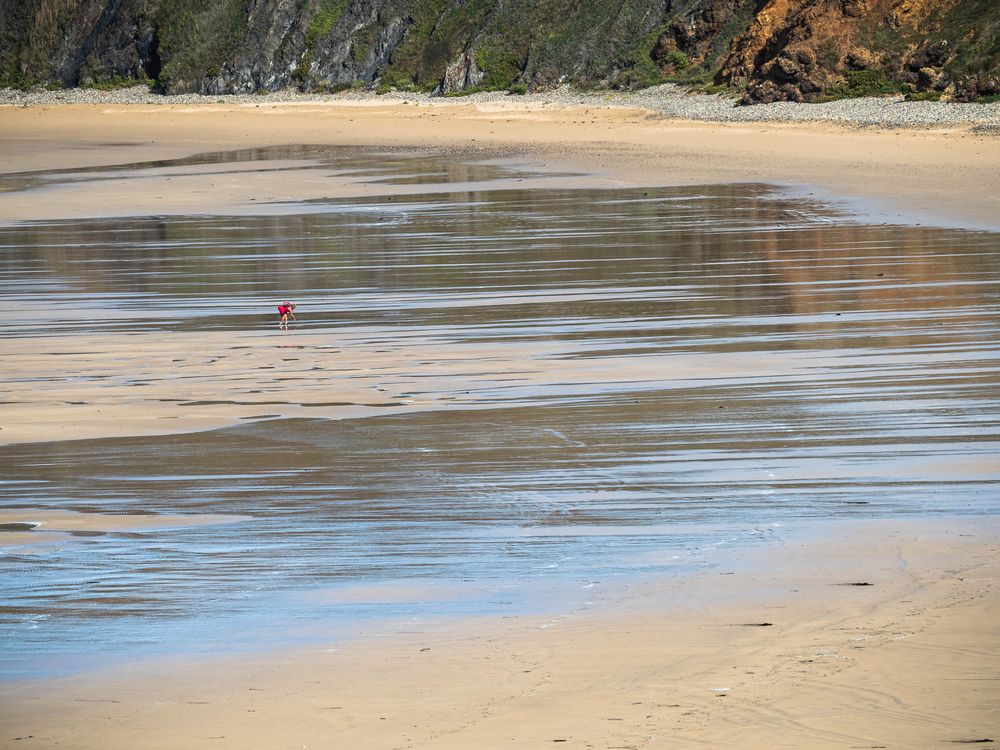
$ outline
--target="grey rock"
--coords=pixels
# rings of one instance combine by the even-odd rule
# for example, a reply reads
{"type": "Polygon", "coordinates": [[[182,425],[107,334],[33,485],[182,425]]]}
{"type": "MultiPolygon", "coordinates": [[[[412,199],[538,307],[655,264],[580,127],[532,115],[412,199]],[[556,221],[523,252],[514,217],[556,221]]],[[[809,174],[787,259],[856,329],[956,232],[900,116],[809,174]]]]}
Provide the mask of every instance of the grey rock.
{"type": "Polygon", "coordinates": [[[479,69],[475,61],[475,56],[470,50],[466,50],[451,64],[447,68],[440,89],[440,93],[457,93],[476,86],[480,84],[483,78],[483,73],[479,69]]]}

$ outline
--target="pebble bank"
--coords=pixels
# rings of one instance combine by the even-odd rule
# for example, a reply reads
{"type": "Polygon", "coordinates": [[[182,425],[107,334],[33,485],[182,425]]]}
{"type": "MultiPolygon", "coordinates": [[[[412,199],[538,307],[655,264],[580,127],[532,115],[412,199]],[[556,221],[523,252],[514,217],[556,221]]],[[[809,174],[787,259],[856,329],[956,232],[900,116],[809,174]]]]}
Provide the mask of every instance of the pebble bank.
{"type": "Polygon", "coordinates": [[[501,92],[482,92],[466,96],[444,98],[409,92],[393,92],[379,95],[369,90],[350,90],[334,94],[303,93],[295,90],[264,94],[206,96],[195,94],[168,96],[157,94],[142,86],[114,90],[76,89],[23,91],[12,89],[0,89],[0,106],[50,106],[60,104],[150,105],[193,104],[235,104],[247,106],[282,104],[376,102],[380,104],[406,103],[417,104],[472,104],[520,108],[552,106],[571,107],[640,108],[665,118],[713,122],[826,122],[858,127],[901,128],[935,128],[965,126],[977,133],[1000,135],[1000,103],[979,104],[904,100],[902,96],[846,99],[820,104],[782,102],[741,107],[733,97],[690,92],[670,84],[631,92],[617,91],[582,92],[565,86],[547,92],[518,95],[501,92]]]}

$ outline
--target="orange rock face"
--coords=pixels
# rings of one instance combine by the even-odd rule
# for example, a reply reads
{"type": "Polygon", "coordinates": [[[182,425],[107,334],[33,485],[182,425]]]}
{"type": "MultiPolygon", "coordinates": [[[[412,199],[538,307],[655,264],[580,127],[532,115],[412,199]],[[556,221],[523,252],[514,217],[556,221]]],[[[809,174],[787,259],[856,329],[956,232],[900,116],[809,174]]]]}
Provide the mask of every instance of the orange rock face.
{"type": "MultiPolygon", "coordinates": [[[[977,0],[768,0],[755,16],[745,32],[735,37],[715,79],[745,88],[744,102],[751,103],[781,100],[812,101],[828,95],[859,95],[909,89],[951,95],[965,87],[967,99],[978,93],[992,93],[993,77],[986,71],[971,71],[963,80],[948,72],[949,65],[960,56],[956,41],[969,37],[969,21],[977,15],[977,0]]],[[[981,28],[971,33],[992,33],[981,28]]]]}

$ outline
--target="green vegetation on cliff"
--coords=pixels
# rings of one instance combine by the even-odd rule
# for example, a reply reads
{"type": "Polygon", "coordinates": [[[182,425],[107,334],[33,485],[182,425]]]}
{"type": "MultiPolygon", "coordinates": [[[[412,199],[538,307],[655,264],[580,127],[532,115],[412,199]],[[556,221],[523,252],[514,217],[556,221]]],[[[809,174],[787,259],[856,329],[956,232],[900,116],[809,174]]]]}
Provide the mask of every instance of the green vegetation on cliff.
{"type": "Polygon", "coordinates": [[[1000,93],[1000,16],[996,0],[944,0],[901,5],[893,0],[811,3],[800,0],[607,0],[305,0],[0,0],[0,85],[124,85],[154,78],[164,92],[199,91],[213,93],[299,86],[307,90],[330,90],[378,82],[380,90],[399,89],[456,93],[473,90],[537,90],[567,82],[583,87],[637,88],[670,81],[718,90],[718,84],[744,90],[745,101],[815,100],[903,91],[913,98],[987,99],[1000,93]]]}
{"type": "Polygon", "coordinates": [[[581,86],[608,85],[619,78],[622,71],[637,63],[649,63],[648,57],[633,54],[636,45],[662,22],[663,10],[642,0],[594,0],[585,4],[568,0],[514,0],[498,7],[475,42],[476,62],[483,74],[482,86],[492,89],[508,89],[516,83],[524,83],[536,88],[550,86],[561,81],[569,81],[581,86]]]}
{"type": "MultiPolygon", "coordinates": [[[[308,52],[314,50],[330,32],[343,15],[349,0],[320,0],[317,10],[311,21],[306,34],[306,43],[308,52]]],[[[306,6],[304,2],[300,5],[300,10],[304,10],[306,6]]]]}
{"type": "MultiPolygon", "coordinates": [[[[316,51],[324,42],[345,12],[348,4],[348,0],[320,0],[315,12],[306,31],[305,38],[305,50],[292,75],[292,80],[299,85],[303,84],[308,78],[310,67],[314,59],[316,51]]],[[[308,12],[308,0],[299,0],[298,13],[308,12]]],[[[341,88],[348,88],[350,84],[346,84],[341,88]]]]}
{"type": "Polygon", "coordinates": [[[1000,8],[995,0],[966,0],[953,6],[943,21],[940,30],[929,38],[932,44],[950,44],[954,41],[955,56],[945,65],[945,70],[959,86],[971,92],[980,91],[990,91],[994,95],[1000,94],[1000,8]]]}
{"type": "Polygon", "coordinates": [[[918,24],[882,22],[866,25],[857,38],[858,45],[868,50],[879,62],[876,68],[861,71],[847,70],[843,72],[848,86],[834,87],[824,92],[827,96],[847,96],[910,91],[908,97],[915,100],[939,98],[945,94],[970,100],[982,92],[1000,93],[1000,8],[995,0],[959,0],[929,5],[929,14],[918,24]],[[858,75],[872,76],[867,85],[856,83],[858,75]],[[880,77],[882,85],[878,87],[871,83],[880,77]]]}
{"type": "Polygon", "coordinates": [[[160,86],[165,89],[183,87],[206,76],[219,75],[223,65],[240,45],[245,32],[247,11],[252,0],[162,0],[156,15],[160,57],[163,61],[159,79],[160,86]]]}
{"type": "Polygon", "coordinates": [[[408,4],[408,28],[401,44],[393,54],[389,65],[382,76],[383,83],[400,89],[433,90],[442,81],[447,67],[467,48],[475,33],[482,25],[495,4],[493,0],[467,0],[458,4],[445,0],[417,0],[408,4]]]}
{"type": "Polygon", "coordinates": [[[53,65],[52,61],[61,40],[66,36],[73,21],[73,7],[65,2],[54,0],[41,0],[20,2],[16,0],[0,1],[0,85],[23,87],[49,83],[75,84],[76,80],[63,79],[57,65],[53,65]]]}

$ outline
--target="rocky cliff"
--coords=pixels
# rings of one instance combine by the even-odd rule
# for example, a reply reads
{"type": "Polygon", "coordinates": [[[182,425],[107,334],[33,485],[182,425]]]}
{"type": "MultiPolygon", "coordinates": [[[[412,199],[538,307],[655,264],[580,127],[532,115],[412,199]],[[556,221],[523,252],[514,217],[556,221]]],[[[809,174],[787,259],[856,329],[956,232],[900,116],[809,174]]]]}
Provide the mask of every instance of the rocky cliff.
{"type": "Polygon", "coordinates": [[[660,0],[369,0],[0,0],[0,85],[116,85],[134,81],[151,81],[164,92],[242,93],[291,87],[327,91],[358,85],[454,93],[476,89],[540,89],[568,81],[582,87],[638,87],[669,81],[703,87],[726,86],[742,92],[745,103],[780,100],[812,101],[870,93],[905,91],[915,97],[971,99],[1000,94],[1000,2],[996,0],[660,0]]]}

